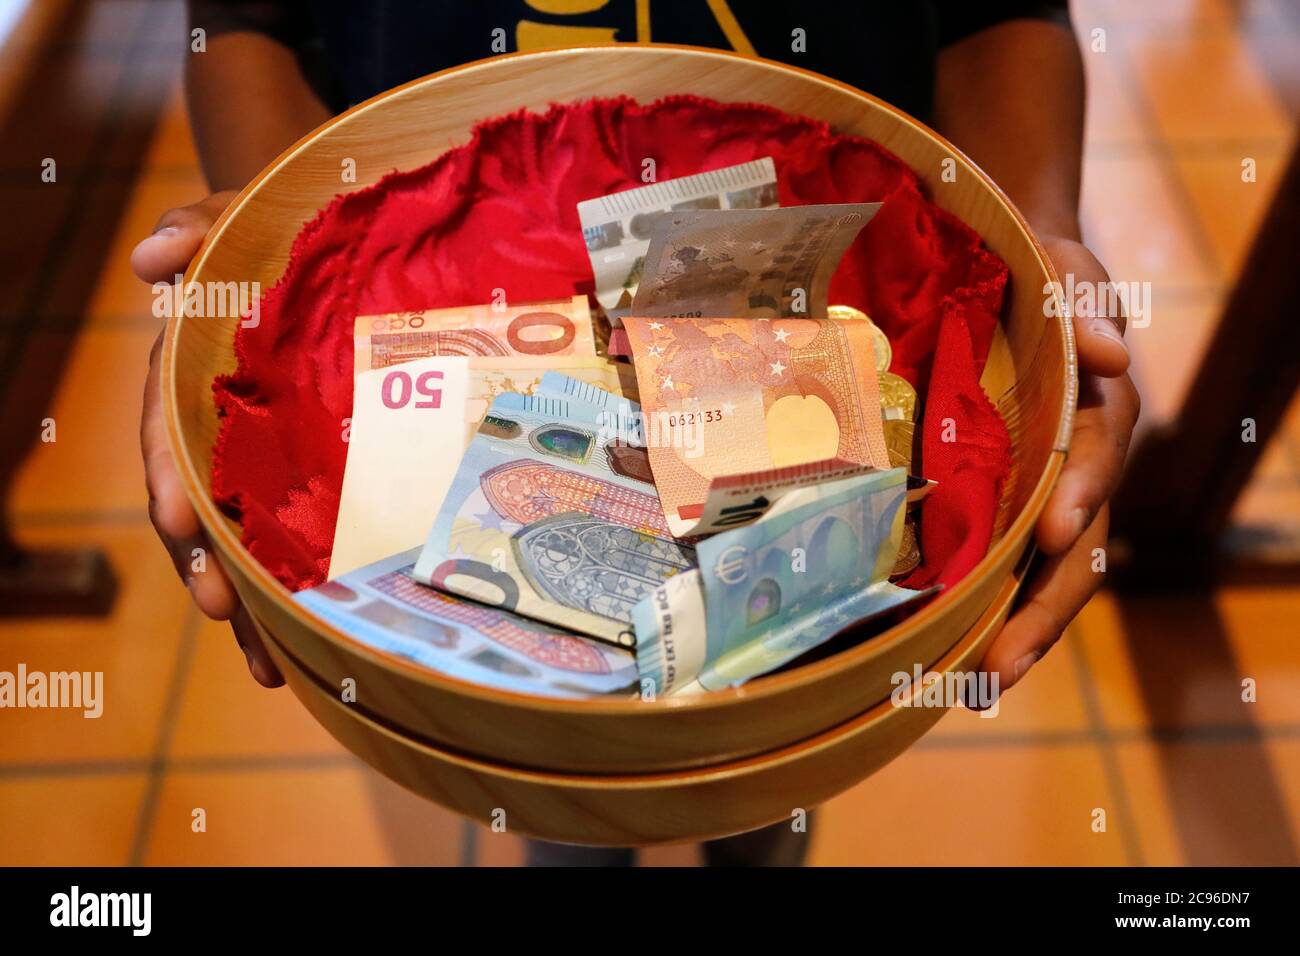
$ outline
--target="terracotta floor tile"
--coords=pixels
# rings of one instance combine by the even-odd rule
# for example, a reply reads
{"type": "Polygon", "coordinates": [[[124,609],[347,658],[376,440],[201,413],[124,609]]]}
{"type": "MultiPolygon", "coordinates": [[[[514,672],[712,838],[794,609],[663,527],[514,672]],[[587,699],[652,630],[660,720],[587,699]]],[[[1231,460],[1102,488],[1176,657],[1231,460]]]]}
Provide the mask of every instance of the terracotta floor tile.
{"type": "Polygon", "coordinates": [[[179,165],[147,170],[134,188],[121,221],[118,225],[87,307],[88,323],[125,325],[158,334],[165,320],[154,315],[155,296],[152,287],[139,280],[130,269],[130,255],[136,244],[151,233],[159,217],[169,208],[192,204],[208,195],[208,189],[197,167],[179,165]]]}
{"type": "Polygon", "coordinates": [[[171,95],[159,121],[156,133],[145,160],[145,172],[156,167],[170,168],[191,166],[196,167],[198,162],[187,115],[181,77],[178,69],[171,95]]]}
{"type": "Polygon", "coordinates": [[[194,655],[182,691],[169,756],[176,758],[220,756],[267,756],[296,754],[343,754],[347,752],[313,718],[286,687],[269,690],[254,682],[227,623],[205,621],[198,633],[194,655]]]}
{"type": "Polygon", "coordinates": [[[1103,591],[1093,598],[1074,622],[1072,637],[1078,642],[1083,664],[1089,676],[1093,695],[1100,709],[1100,718],[1104,726],[1112,730],[1146,728],[1149,723],[1149,717],[1143,703],[1141,689],[1134,671],[1134,663],[1123,628],[1118,601],[1110,592],[1103,591]]]}
{"type": "Polygon", "coordinates": [[[162,785],[144,862],[151,865],[455,865],[460,861],[460,818],[404,791],[376,773],[358,766],[305,770],[288,770],[168,773],[162,785]],[[206,832],[192,832],[193,811],[200,807],[206,812],[206,832]]]}
{"type": "Polygon", "coordinates": [[[638,865],[656,867],[688,867],[700,865],[698,847],[693,844],[684,844],[671,846],[647,848],[638,852],[638,865]]]}
{"type": "Polygon", "coordinates": [[[0,775],[0,866],[122,866],[128,861],[147,780],[143,773],[109,775],[9,778],[0,775]]]}
{"type": "Polygon", "coordinates": [[[1144,29],[1129,25],[1111,37],[1122,54],[1127,57],[1159,133],[1176,142],[1284,137],[1290,133],[1291,122],[1243,37],[1234,30],[1191,27],[1179,28],[1157,22],[1144,29]]]}
{"type": "Polygon", "coordinates": [[[1289,838],[1293,844],[1300,844],[1300,740],[1293,734],[1286,737],[1269,739],[1265,744],[1278,787],[1283,797],[1288,823],[1289,838]]]}
{"type": "Polygon", "coordinates": [[[1248,591],[1224,591],[1214,597],[1185,594],[1115,598],[1104,594],[1094,599],[1077,621],[1088,668],[1092,674],[1104,725],[1111,730],[1151,729],[1163,733],[1226,731],[1241,734],[1264,720],[1291,721],[1295,706],[1279,700],[1297,682],[1296,668],[1279,662],[1280,643],[1293,631],[1284,622],[1295,619],[1295,591],[1270,598],[1248,591]],[[1241,698],[1243,677],[1254,676],[1261,687],[1269,687],[1269,705],[1245,704],[1241,698]]]}
{"type": "Polygon", "coordinates": [[[1118,865],[1126,861],[1120,816],[1096,748],[1081,746],[914,748],[858,786],[822,806],[814,831],[810,862],[815,865],[1118,865]],[[1090,825],[1094,808],[1107,810],[1107,832],[1094,833],[1090,825]]]}
{"type": "Polygon", "coordinates": [[[1181,866],[1186,862],[1156,746],[1148,741],[1139,741],[1113,743],[1111,751],[1123,786],[1141,865],[1148,866],[1181,866]]]}
{"type": "Polygon", "coordinates": [[[1088,721],[1073,662],[1065,646],[1060,645],[1038,662],[1027,677],[1000,700],[996,716],[990,717],[959,707],[943,717],[926,738],[941,740],[950,738],[977,739],[983,737],[999,739],[1087,731],[1088,721]]]}
{"type": "Polygon", "coordinates": [[[1196,151],[1177,151],[1174,158],[1178,172],[1195,207],[1203,229],[1213,245],[1224,278],[1230,285],[1235,282],[1283,173],[1290,153],[1290,146],[1282,140],[1275,143],[1242,144],[1240,149],[1203,153],[1196,151]],[[1247,158],[1254,159],[1256,181],[1244,183],[1242,162],[1247,158]]]}
{"type": "Polygon", "coordinates": [[[1155,304],[1186,294],[1187,290],[1213,290],[1221,280],[1217,272],[1217,265],[1194,232],[1198,225],[1180,198],[1160,157],[1150,150],[1137,150],[1120,154],[1090,153],[1084,163],[1081,207],[1085,239],[1109,271],[1113,281],[1152,283],[1155,304]]]}
{"type": "Polygon", "coordinates": [[[1233,525],[1264,529],[1279,537],[1290,538],[1300,524],[1300,488],[1279,483],[1254,481],[1247,488],[1232,510],[1233,525]]]}
{"type": "Polygon", "coordinates": [[[524,839],[511,833],[494,832],[478,823],[471,824],[475,832],[476,865],[483,867],[508,867],[521,866],[525,858],[525,850],[524,839]]]}
{"type": "Polygon", "coordinates": [[[39,416],[54,418],[56,441],[35,444],[17,474],[9,506],[21,520],[67,512],[132,511],[146,518],[147,498],[139,449],[139,416],[149,352],[154,336],[147,330],[119,329],[87,329],[75,339],[54,405],[39,416]]]}
{"type": "Polygon", "coordinates": [[[1297,865],[1296,773],[1294,768],[1295,738],[1278,741],[1245,738],[1216,740],[1206,739],[1162,744],[1157,753],[1168,805],[1182,850],[1182,862],[1191,866],[1242,866],[1297,865]]]}
{"type": "Polygon", "coordinates": [[[1150,138],[1149,127],[1133,100],[1127,85],[1128,77],[1126,64],[1112,51],[1098,52],[1091,48],[1092,29],[1114,29],[1109,17],[1080,15],[1076,10],[1074,20],[1086,76],[1087,106],[1085,121],[1085,138],[1089,144],[1142,142],[1150,138]]]}
{"type": "Polygon", "coordinates": [[[1288,416],[1282,427],[1282,433],[1277,435],[1268,445],[1260,459],[1252,476],[1252,480],[1269,486],[1286,487],[1300,487],[1300,469],[1297,469],[1291,447],[1291,440],[1286,432],[1292,427],[1292,416],[1288,416]]]}
{"type": "Polygon", "coordinates": [[[1147,427],[1170,422],[1177,415],[1215,329],[1222,307],[1217,297],[1207,295],[1181,300],[1173,296],[1161,296],[1161,287],[1153,286],[1149,323],[1144,327],[1131,326],[1125,334],[1132,358],[1131,373],[1142,396],[1142,426],[1147,427]]]}
{"type": "Polygon", "coordinates": [[[20,661],[29,671],[103,671],[103,713],[99,718],[85,718],[81,709],[19,709],[0,711],[0,763],[43,763],[74,760],[146,759],[153,753],[189,607],[188,594],[176,578],[168,557],[156,541],[151,526],[107,526],[26,529],[19,538],[33,545],[72,547],[83,545],[103,546],[120,578],[120,589],[113,612],[108,618],[53,618],[42,620],[0,620],[0,669],[14,673],[20,661]]]}
{"type": "Polygon", "coordinates": [[[1296,648],[1300,635],[1300,588],[1259,587],[1222,589],[1217,593],[1216,602],[1225,621],[1235,657],[1240,666],[1241,679],[1254,679],[1256,701],[1252,704],[1241,703],[1242,708],[1249,707],[1255,723],[1265,728],[1285,726],[1300,730],[1300,651],[1296,648]]]}

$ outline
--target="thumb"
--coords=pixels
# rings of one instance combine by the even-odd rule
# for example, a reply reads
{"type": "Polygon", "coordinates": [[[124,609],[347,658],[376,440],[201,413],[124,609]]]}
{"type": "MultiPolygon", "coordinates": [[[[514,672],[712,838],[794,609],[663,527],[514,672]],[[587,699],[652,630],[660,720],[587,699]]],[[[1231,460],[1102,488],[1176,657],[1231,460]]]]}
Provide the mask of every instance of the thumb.
{"type": "Polygon", "coordinates": [[[235,191],[223,191],[212,195],[197,203],[169,210],[160,217],[152,235],[141,241],[131,253],[131,266],[139,278],[148,283],[172,281],[177,274],[184,272],[206,234],[225,208],[236,195],[235,191]]]}

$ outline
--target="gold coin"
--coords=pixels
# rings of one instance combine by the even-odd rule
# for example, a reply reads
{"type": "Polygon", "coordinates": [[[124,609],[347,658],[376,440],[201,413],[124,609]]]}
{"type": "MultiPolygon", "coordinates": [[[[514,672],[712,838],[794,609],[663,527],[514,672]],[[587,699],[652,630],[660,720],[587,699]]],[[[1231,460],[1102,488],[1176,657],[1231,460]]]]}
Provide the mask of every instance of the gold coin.
{"type": "Polygon", "coordinates": [[[890,575],[891,578],[905,577],[919,566],[921,558],[914,519],[909,514],[906,518],[898,555],[895,565],[890,575]]]}
{"type": "Polygon", "coordinates": [[[891,467],[904,467],[911,470],[915,424],[910,421],[902,419],[886,419],[883,423],[885,442],[891,467]]]}
{"type": "Polygon", "coordinates": [[[887,418],[892,417],[889,410],[898,410],[906,421],[914,421],[917,397],[914,389],[909,382],[894,373],[882,372],[878,379],[881,404],[887,418]]]}
{"type": "Polygon", "coordinates": [[[892,347],[888,339],[880,328],[871,320],[867,314],[856,308],[844,305],[830,305],[828,309],[828,318],[844,321],[863,321],[867,323],[872,337],[876,369],[879,374],[887,371],[892,361],[892,347]]]}

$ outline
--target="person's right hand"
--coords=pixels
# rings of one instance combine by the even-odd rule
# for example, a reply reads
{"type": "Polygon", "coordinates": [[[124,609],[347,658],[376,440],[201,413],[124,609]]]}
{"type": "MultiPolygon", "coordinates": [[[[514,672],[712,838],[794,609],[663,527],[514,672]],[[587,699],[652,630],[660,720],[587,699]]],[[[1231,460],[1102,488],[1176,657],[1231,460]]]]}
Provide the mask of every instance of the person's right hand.
{"type": "MultiPolygon", "coordinates": [[[[199,610],[214,620],[229,620],[254,678],[266,687],[277,687],[285,682],[264,648],[249,615],[219,563],[183,487],[167,440],[160,381],[160,359],[163,336],[161,330],[151,352],[142,408],[141,440],[151,521],[199,610]],[[195,548],[202,548],[205,554],[205,571],[193,571],[195,548]]],[[[225,190],[190,206],[167,210],[158,221],[153,234],[141,241],[132,252],[131,263],[135,274],[146,283],[172,282],[177,274],[183,274],[209,229],[237,193],[225,190]]]]}

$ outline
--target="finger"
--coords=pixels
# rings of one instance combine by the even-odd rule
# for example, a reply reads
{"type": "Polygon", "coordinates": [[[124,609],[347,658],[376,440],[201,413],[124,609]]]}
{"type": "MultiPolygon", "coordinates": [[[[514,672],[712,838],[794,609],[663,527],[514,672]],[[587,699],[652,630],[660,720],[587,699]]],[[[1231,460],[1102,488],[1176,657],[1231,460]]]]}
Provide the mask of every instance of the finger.
{"type": "Polygon", "coordinates": [[[1129,367],[1130,355],[1123,336],[1127,322],[1122,302],[1109,293],[1113,289],[1108,272],[1092,252],[1080,243],[1070,240],[1050,240],[1045,246],[1061,279],[1070,289],[1092,289],[1092,296],[1075,296],[1075,301],[1066,303],[1072,314],[1079,364],[1082,371],[1105,377],[1116,377],[1124,374],[1129,367]]]}
{"type": "Polygon", "coordinates": [[[997,673],[1000,693],[1015,685],[1025,674],[1058,640],[1065,628],[1100,587],[1104,579],[1104,562],[1099,571],[1095,549],[1104,548],[1107,539],[1108,511],[1103,507],[1093,522],[1067,553],[1046,560],[1033,576],[1023,602],[1011,616],[986,653],[979,670],[991,675],[997,673]]]}
{"type": "Polygon", "coordinates": [[[152,234],[141,241],[131,253],[132,269],[140,279],[150,283],[174,281],[176,275],[183,273],[201,244],[204,237],[235,194],[229,191],[215,194],[198,203],[169,210],[159,219],[152,234]]]}
{"type": "Polygon", "coordinates": [[[284,685],[284,679],[267,651],[254,622],[247,610],[241,607],[231,620],[232,629],[238,644],[244,653],[250,673],[259,684],[269,688],[278,687],[284,685]]]}
{"type": "Polygon", "coordinates": [[[186,495],[168,443],[161,391],[161,356],[163,336],[160,332],[151,349],[142,404],[140,441],[151,513],[161,536],[176,539],[196,536],[200,530],[198,519],[186,495]]]}
{"type": "Polygon", "coordinates": [[[1073,545],[1114,491],[1121,477],[1131,435],[1140,411],[1139,395],[1129,378],[1106,379],[1089,376],[1081,382],[1081,394],[1068,456],[1056,486],[1037,525],[1036,535],[1039,546],[1049,555],[1060,554],[1073,545]]]}
{"type": "Polygon", "coordinates": [[[160,374],[161,333],[152,348],[144,392],[141,422],[141,447],[149,500],[148,509],[151,521],[170,556],[179,576],[189,589],[196,604],[206,616],[219,620],[229,619],[239,608],[238,596],[212,550],[186,493],[168,444],[161,397],[160,374]]]}

